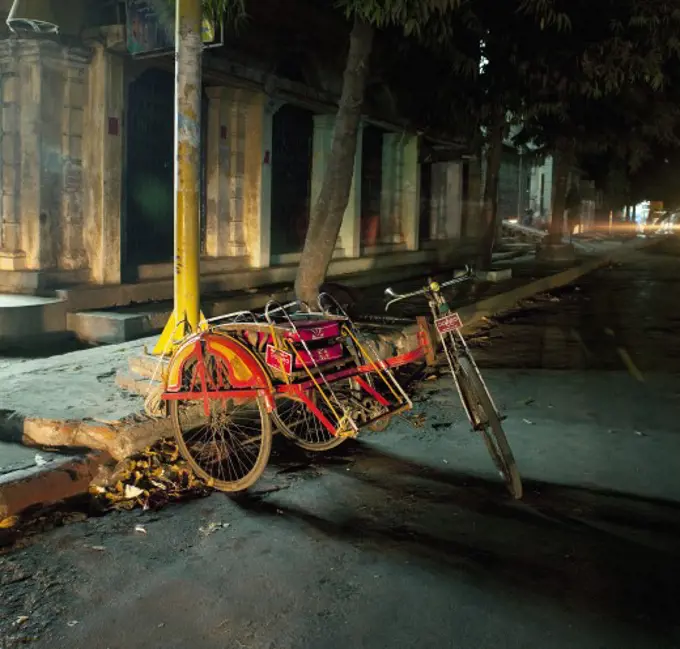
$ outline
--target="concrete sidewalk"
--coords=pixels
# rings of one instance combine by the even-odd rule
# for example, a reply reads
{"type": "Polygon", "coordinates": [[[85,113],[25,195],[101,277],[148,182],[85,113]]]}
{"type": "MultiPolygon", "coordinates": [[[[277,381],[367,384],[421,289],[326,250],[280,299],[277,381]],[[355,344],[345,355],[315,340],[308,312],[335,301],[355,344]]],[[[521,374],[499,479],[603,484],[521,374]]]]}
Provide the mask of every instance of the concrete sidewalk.
{"type": "MultiPolygon", "coordinates": [[[[98,465],[112,458],[121,459],[141,450],[154,441],[170,432],[167,420],[150,418],[144,414],[143,397],[118,390],[116,383],[116,371],[126,366],[130,357],[139,355],[158,339],[154,336],[132,342],[78,351],[47,359],[28,360],[0,365],[0,375],[4,396],[0,418],[0,518],[19,512],[34,503],[51,504],[82,490],[96,474],[98,465]],[[38,481],[44,487],[36,491],[33,501],[28,497],[30,481],[38,481]],[[35,448],[27,448],[21,443],[65,452],[58,454],[41,451],[37,461],[35,448]]],[[[527,297],[562,286],[632,250],[652,244],[657,240],[640,239],[624,244],[608,245],[609,251],[594,256],[592,252],[578,265],[559,272],[533,265],[525,259],[503,262],[518,269],[518,277],[497,286],[466,303],[456,304],[469,330],[482,323],[486,317],[511,308],[527,297]]],[[[408,290],[408,286],[397,286],[398,290],[408,290]]]]}

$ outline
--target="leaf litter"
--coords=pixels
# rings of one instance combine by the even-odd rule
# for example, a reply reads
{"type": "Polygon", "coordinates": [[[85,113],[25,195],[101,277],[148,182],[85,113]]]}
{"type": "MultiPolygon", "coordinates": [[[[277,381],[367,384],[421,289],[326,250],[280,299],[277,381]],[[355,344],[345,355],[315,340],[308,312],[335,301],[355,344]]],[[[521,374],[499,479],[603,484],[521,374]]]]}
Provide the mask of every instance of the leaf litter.
{"type": "Polygon", "coordinates": [[[95,486],[90,490],[104,509],[130,510],[140,507],[145,510],[158,509],[171,502],[209,495],[211,488],[196,477],[187,464],[181,457],[177,446],[174,440],[165,439],[123,462],[116,471],[114,482],[107,487],[95,486]]]}

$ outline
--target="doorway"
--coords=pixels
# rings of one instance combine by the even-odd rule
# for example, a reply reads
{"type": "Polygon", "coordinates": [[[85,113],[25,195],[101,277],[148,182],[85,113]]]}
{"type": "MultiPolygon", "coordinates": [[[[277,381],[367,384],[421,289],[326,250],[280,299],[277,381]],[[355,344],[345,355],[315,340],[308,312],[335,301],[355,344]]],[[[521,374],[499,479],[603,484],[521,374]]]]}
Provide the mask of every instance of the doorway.
{"type": "Polygon", "coordinates": [[[174,165],[174,77],[171,71],[158,68],[148,68],[129,84],[127,101],[125,199],[125,265],[129,270],[143,264],[171,262],[173,257],[173,244],[174,192],[173,187],[174,165]]]}
{"type": "Polygon", "coordinates": [[[272,147],[271,225],[271,251],[274,256],[302,252],[310,216],[312,151],[314,127],[313,112],[290,104],[285,104],[273,116],[272,147]]]}
{"type": "Polygon", "coordinates": [[[381,202],[382,188],[383,137],[387,131],[372,125],[368,125],[363,130],[361,180],[361,244],[366,247],[375,246],[380,240],[381,202]]]}

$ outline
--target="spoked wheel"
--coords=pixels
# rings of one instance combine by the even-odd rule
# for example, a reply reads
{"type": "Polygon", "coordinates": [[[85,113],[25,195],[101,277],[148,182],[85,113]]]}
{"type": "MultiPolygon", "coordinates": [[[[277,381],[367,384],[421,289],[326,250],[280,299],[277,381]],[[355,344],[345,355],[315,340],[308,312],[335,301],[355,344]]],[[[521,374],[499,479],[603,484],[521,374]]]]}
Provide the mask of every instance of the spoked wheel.
{"type": "MultiPolygon", "coordinates": [[[[299,397],[284,397],[278,399],[276,411],[272,413],[272,419],[277,429],[286,437],[294,441],[296,445],[308,451],[317,452],[327,451],[335,448],[345,441],[347,437],[333,435],[299,397]]],[[[308,393],[309,398],[327,418],[330,413],[326,403],[318,404],[324,400],[312,389],[308,393]]],[[[333,422],[333,415],[328,418],[333,422]]]]}
{"type": "MultiPolygon", "coordinates": [[[[301,399],[294,397],[282,397],[277,403],[277,411],[271,417],[279,431],[307,451],[320,452],[331,450],[345,441],[347,437],[333,435],[313,413],[301,399]]],[[[330,384],[340,406],[331,400],[335,409],[339,414],[345,408],[359,427],[379,415],[384,409],[350,377],[330,384]]],[[[336,418],[323,398],[315,389],[311,389],[308,394],[313,403],[331,422],[335,422],[336,418]]],[[[388,424],[379,420],[369,425],[369,429],[376,431],[384,430],[388,424]]]]}
{"type": "MultiPolygon", "coordinates": [[[[211,486],[223,492],[236,492],[244,490],[253,485],[263,473],[271,453],[271,422],[263,397],[255,399],[232,399],[210,400],[209,415],[205,415],[203,400],[170,401],[170,413],[176,438],[180,452],[195,474],[211,486]]],[[[201,390],[201,381],[197,371],[197,365],[194,360],[185,366],[183,378],[183,390],[201,390]]],[[[206,375],[215,378],[220,371],[222,377],[229,376],[225,368],[217,368],[223,361],[211,355],[205,355],[206,375]]]]}
{"type": "Polygon", "coordinates": [[[498,416],[487,391],[475,367],[466,357],[462,356],[458,359],[460,368],[458,381],[465,400],[470,406],[479,429],[482,434],[492,459],[512,496],[516,499],[521,499],[523,494],[522,483],[514,457],[498,416]]]}

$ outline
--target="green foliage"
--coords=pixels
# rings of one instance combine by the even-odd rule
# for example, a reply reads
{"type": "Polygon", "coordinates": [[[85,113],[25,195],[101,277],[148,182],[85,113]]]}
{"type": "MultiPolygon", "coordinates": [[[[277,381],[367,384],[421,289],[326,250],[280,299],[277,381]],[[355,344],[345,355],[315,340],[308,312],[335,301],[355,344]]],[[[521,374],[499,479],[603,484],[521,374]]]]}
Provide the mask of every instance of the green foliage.
{"type": "Polygon", "coordinates": [[[441,21],[447,13],[459,6],[461,0],[337,0],[337,5],[345,14],[349,18],[356,18],[379,28],[383,28],[393,25],[397,25],[403,29],[406,35],[416,35],[420,34],[425,25],[434,21],[441,21]]]}
{"type": "MultiPolygon", "coordinates": [[[[408,112],[421,124],[468,133],[488,133],[492,118],[501,108],[510,123],[525,125],[514,141],[520,147],[531,143],[537,152],[575,145],[580,156],[595,156],[614,167],[634,171],[647,163],[658,146],[679,147],[680,97],[674,94],[680,82],[672,68],[680,57],[680,2],[668,0],[429,0],[317,0],[340,11],[347,19],[358,19],[379,28],[390,55],[383,74],[408,112]]],[[[208,15],[223,15],[230,24],[245,18],[249,0],[203,0],[208,15]]]]}
{"type": "Polygon", "coordinates": [[[628,185],[627,177],[653,158],[657,146],[680,147],[680,105],[678,93],[678,35],[680,31],[680,12],[676,5],[662,0],[601,0],[588,12],[579,0],[571,4],[572,33],[578,33],[581,40],[569,44],[569,35],[560,34],[555,40],[555,47],[546,59],[545,78],[534,78],[526,90],[526,105],[524,129],[516,139],[517,144],[532,143],[548,150],[573,148],[579,158],[590,163],[595,159],[600,166],[591,167],[601,187],[610,192],[622,192],[628,185]],[[572,54],[561,59],[555,54],[560,51],[572,54]]]}
{"type": "Polygon", "coordinates": [[[205,17],[212,19],[223,19],[227,25],[233,26],[241,23],[247,17],[246,4],[246,0],[202,0],[205,17]]]}
{"type": "MultiPolygon", "coordinates": [[[[427,23],[442,20],[447,13],[459,6],[461,0],[335,0],[334,6],[342,11],[347,18],[360,20],[378,28],[385,28],[391,26],[398,25],[406,35],[418,34],[427,23]]],[[[207,15],[211,17],[223,16],[228,23],[237,22],[245,17],[247,13],[247,0],[202,0],[207,15]]]]}

